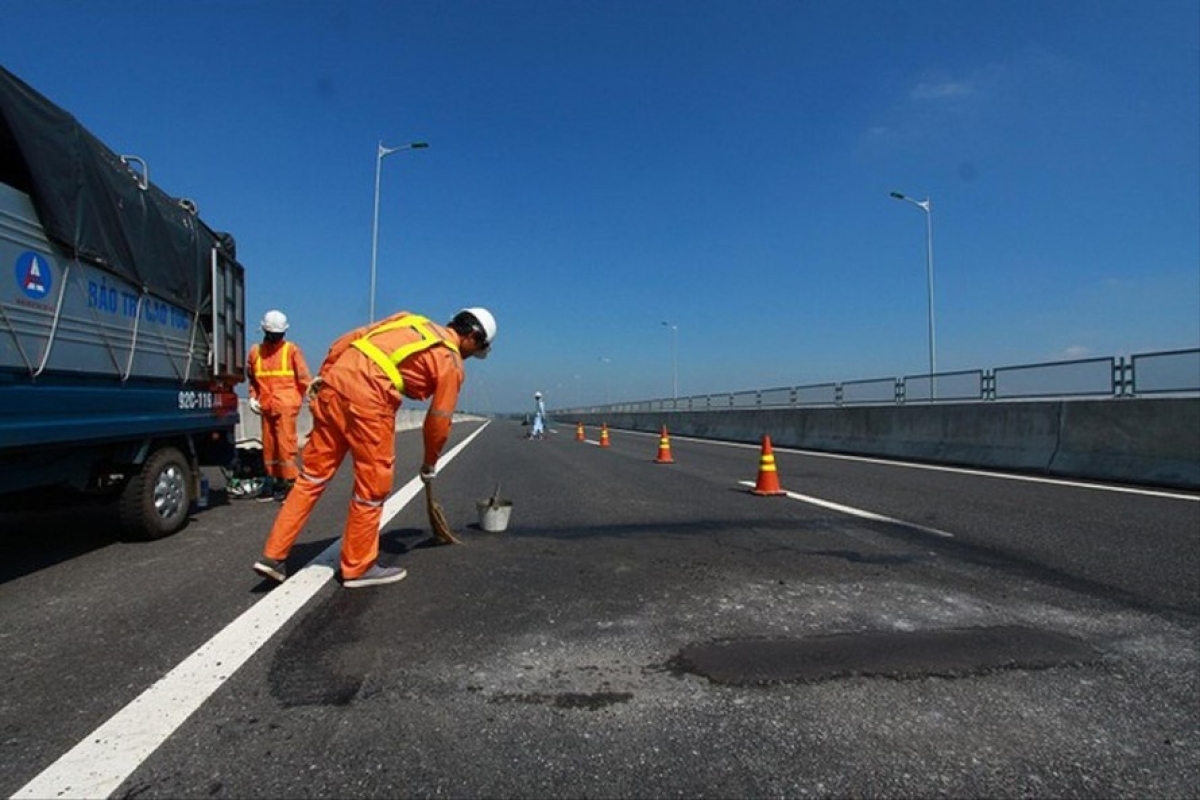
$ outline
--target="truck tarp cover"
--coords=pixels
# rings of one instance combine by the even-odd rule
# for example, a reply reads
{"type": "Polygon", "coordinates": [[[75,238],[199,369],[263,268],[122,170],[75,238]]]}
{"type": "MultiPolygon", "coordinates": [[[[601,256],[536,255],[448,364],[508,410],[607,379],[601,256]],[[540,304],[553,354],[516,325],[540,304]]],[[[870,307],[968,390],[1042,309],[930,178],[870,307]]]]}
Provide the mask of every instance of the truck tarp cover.
{"type": "Polygon", "coordinates": [[[47,237],[76,258],[91,263],[191,312],[205,311],[211,307],[210,252],[215,244],[231,259],[236,259],[232,237],[212,231],[197,217],[152,184],[143,191],[137,174],[72,116],[0,66],[0,179],[30,195],[47,237]]]}

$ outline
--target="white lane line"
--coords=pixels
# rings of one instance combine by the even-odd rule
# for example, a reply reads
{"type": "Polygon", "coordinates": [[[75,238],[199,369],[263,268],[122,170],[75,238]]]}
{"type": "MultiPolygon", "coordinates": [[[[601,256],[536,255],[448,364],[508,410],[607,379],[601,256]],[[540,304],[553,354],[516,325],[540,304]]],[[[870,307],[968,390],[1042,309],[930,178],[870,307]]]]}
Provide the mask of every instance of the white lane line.
{"type": "Polygon", "coordinates": [[[901,462],[862,456],[773,447],[774,452],[786,452],[822,458],[862,462],[882,465],[977,476],[989,478],[1064,486],[1085,489],[1200,502],[1200,495],[1166,490],[1158,490],[1129,486],[1098,483],[1092,483],[1056,478],[989,471],[977,469],[910,462],[901,462]]]}
{"type": "MultiPolygon", "coordinates": [[[[1132,486],[1094,483],[1055,478],[897,460],[785,447],[773,445],[772,451],[822,458],[868,463],[893,467],[943,472],[1006,480],[1055,485],[1094,490],[1189,501],[1200,502],[1200,494],[1189,494],[1181,491],[1159,490],[1132,486]]],[[[683,441],[747,449],[761,449],[761,443],[744,443],[675,435],[670,433],[671,439],[683,441]]],[[[656,438],[658,433],[617,429],[621,432],[656,438]]]]}
{"type": "MultiPolygon", "coordinates": [[[[248,660],[337,573],[341,542],[340,537],[300,570],[271,591],[201,647],[14,794],[12,798],[97,798],[110,796],[175,730],[248,660]]],[[[385,502],[380,529],[422,491],[420,479],[415,477],[385,502]]],[[[440,458],[439,467],[449,463],[490,423],[486,422],[440,458]]]]}
{"type": "MultiPolygon", "coordinates": [[[[899,525],[943,538],[954,538],[953,534],[948,532],[899,519],[877,514],[872,512],[793,492],[785,491],[785,495],[789,498],[868,520],[890,523],[899,525]]],[[[757,484],[753,481],[739,481],[740,485],[752,487],[757,484]]]]}

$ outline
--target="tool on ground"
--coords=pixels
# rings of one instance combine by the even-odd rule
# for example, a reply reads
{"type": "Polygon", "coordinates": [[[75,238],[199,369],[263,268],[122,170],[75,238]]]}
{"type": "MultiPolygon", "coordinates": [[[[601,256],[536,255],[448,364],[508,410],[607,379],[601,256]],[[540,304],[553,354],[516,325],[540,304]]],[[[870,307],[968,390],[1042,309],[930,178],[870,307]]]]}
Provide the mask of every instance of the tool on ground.
{"type": "Polygon", "coordinates": [[[450,544],[462,544],[461,540],[455,535],[449,525],[442,508],[434,499],[432,491],[432,481],[425,483],[425,490],[427,510],[430,526],[435,537],[443,543],[450,544]]]}
{"type": "Polygon", "coordinates": [[[760,460],[760,466],[755,487],[751,490],[755,495],[774,496],[787,494],[781,488],[776,468],[775,460],[769,436],[764,434],[762,441],[762,448],[760,460]]]}

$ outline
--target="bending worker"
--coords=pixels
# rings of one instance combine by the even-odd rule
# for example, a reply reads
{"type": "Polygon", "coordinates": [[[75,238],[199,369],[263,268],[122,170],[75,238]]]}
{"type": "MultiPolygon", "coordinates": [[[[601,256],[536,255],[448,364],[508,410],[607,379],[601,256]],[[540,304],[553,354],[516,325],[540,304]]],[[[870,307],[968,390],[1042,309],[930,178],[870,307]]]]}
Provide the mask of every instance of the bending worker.
{"type": "Polygon", "coordinates": [[[493,315],[483,307],[461,309],[445,327],[405,311],[343,335],[330,348],[309,393],[313,427],[305,447],[301,474],[278,514],[265,545],[262,558],[252,566],[257,573],[280,582],[286,578],[285,560],[312,510],[348,452],[353,460],[354,485],[341,544],[340,567],[344,587],[353,588],[394,582],[406,577],[406,569],[378,565],[379,526],[383,505],[392,488],[395,454],[395,415],[405,397],[417,400],[431,399],[423,424],[424,454],[419,476],[427,483],[435,478],[438,458],[449,436],[453,413],[464,378],[463,359],[472,356],[486,359],[497,330],[493,315]]]}
{"type": "Polygon", "coordinates": [[[258,499],[264,501],[283,501],[298,476],[297,457],[298,452],[297,421],[304,397],[311,381],[311,376],[302,352],[296,344],[284,341],[288,323],[286,315],[279,310],[270,310],[262,318],[263,341],[251,348],[247,358],[248,393],[251,410],[261,415],[261,434],[266,478],[258,499]]]}

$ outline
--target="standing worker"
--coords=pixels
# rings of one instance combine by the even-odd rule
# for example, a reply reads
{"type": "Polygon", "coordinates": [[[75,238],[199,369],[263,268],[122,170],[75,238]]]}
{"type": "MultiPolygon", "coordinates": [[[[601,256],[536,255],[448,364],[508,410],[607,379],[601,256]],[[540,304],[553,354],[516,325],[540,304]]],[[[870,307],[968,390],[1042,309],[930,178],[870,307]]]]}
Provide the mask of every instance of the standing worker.
{"type": "Polygon", "coordinates": [[[406,577],[406,569],[378,565],[381,509],[392,488],[395,457],[395,416],[404,398],[431,401],[423,423],[424,454],[419,476],[427,484],[435,478],[438,458],[449,436],[454,411],[464,378],[463,358],[486,358],[496,333],[496,320],[487,309],[476,307],[460,310],[446,326],[437,325],[427,318],[404,311],[341,336],[331,347],[308,393],[314,426],[305,447],[302,468],[298,481],[279,512],[264,547],[263,557],[252,566],[257,573],[280,582],[286,578],[286,558],[316,503],[348,452],[353,460],[354,485],[342,538],[340,564],[343,587],[354,588],[394,582],[406,577]]]}
{"type": "Polygon", "coordinates": [[[263,342],[252,347],[247,359],[249,402],[252,412],[261,415],[261,434],[266,478],[258,497],[260,501],[283,502],[298,476],[297,458],[298,450],[297,421],[304,397],[312,379],[301,349],[294,343],[284,341],[288,323],[286,315],[279,310],[270,310],[262,318],[263,342]]]}
{"type": "Polygon", "coordinates": [[[537,391],[534,395],[535,403],[535,409],[533,418],[533,422],[529,438],[534,439],[542,439],[545,432],[545,420],[546,412],[541,391],[537,391]]]}

